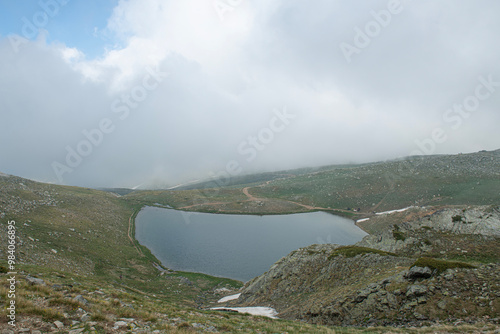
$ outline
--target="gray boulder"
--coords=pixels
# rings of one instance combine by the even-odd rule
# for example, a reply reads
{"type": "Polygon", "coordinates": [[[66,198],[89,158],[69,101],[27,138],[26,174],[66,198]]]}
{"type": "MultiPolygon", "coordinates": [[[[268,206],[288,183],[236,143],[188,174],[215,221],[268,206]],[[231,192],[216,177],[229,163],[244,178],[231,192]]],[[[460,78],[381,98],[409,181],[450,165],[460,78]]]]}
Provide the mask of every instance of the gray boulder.
{"type": "Polygon", "coordinates": [[[430,268],[426,267],[421,267],[415,266],[411,268],[410,269],[406,275],[406,278],[410,279],[427,278],[431,277],[432,275],[432,271],[430,268]]]}
{"type": "Polygon", "coordinates": [[[46,285],[44,281],[41,279],[32,277],[28,275],[27,274],[26,279],[31,285],[46,285]]]}
{"type": "Polygon", "coordinates": [[[411,285],[408,289],[406,293],[406,297],[410,298],[412,297],[416,297],[424,295],[428,292],[428,287],[424,285],[411,285]]]}

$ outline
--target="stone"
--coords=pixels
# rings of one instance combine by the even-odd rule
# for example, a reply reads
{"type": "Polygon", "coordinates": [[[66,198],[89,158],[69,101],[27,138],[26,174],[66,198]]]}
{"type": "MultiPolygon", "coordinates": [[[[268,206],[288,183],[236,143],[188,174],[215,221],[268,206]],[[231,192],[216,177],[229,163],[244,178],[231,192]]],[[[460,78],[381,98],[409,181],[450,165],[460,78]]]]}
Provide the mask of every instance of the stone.
{"type": "Polygon", "coordinates": [[[417,312],[414,312],[413,314],[416,319],[421,320],[426,320],[427,318],[427,317],[417,312]]]}
{"type": "Polygon", "coordinates": [[[452,281],[454,278],[454,274],[452,273],[448,273],[444,275],[444,278],[448,281],[452,281]]]}
{"type": "Polygon", "coordinates": [[[428,290],[427,286],[423,285],[411,285],[408,289],[406,293],[406,297],[410,298],[425,295],[428,291],[428,290]]]}
{"type": "Polygon", "coordinates": [[[123,327],[127,327],[128,323],[127,325],[127,322],[123,321],[118,321],[114,323],[114,328],[118,329],[119,328],[123,327]]]}
{"type": "Polygon", "coordinates": [[[445,300],[441,300],[437,303],[437,307],[442,310],[445,310],[446,308],[446,302],[445,300]]]}
{"type": "Polygon", "coordinates": [[[90,320],[90,318],[91,318],[89,314],[85,314],[81,316],[81,320],[82,322],[86,322],[90,320]]]}
{"type": "Polygon", "coordinates": [[[74,300],[79,302],[85,305],[89,304],[88,300],[87,300],[81,295],[77,295],[74,299],[74,300]]]}
{"type": "Polygon", "coordinates": [[[53,324],[57,327],[55,328],[61,329],[65,326],[64,325],[62,322],[58,321],[54,321],[54,322],[53,324]]]}
{"type": "Polygon", "coordinates": [[[45,282],[41,279],[32,277],[28,275],[27,274],[26,279],[31,285],[45,285],[45,282]]]}
{"type": "Polygon", "coordinates": [[[432,275],[432,271],[430,268],[426,267],[420,267],[416,266],[411,268],[410,269],[406,275],[407,278],[410,279],[426,278],[430,278],[432,275]]]}
{"type": "Polygon", "coordinates": [[[180,280],[182,284],[185,284],[189,286],[192,286],[193,284],[190,280],[185,277],[180,277],[180,280]]]}
{"type": "Polygon", "coordinates": [[[427,298],[425,296],[421,296],[417,298],[417,303],[419,304],[423,304],[427,302],[427,298]]]}
{"type": "Polygon", "coordinates": [[[86,329],[82,328],[78,328],[78,329],[71,330],[67,333],[70,334],[77,334],[81,333],[86,329]]]}

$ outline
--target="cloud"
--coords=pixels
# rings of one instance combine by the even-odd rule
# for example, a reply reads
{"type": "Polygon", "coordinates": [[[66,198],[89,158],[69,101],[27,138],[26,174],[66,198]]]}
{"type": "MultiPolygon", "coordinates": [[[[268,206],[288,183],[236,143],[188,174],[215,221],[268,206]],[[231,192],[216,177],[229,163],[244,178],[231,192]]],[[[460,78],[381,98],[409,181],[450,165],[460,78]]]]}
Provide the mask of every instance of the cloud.
{"type": "Polygon", "coordinates": [[[100,57],[89,60],[79,49],[65,47],[64,41],[48,44],[42,39],[26,42],[16,54],[6,37],[0,40],[0,97],[4,103],[0,128],[0,171],[47,181],[60,182],[53,170],[53,161],[67,166],[68,147],[74,151],[87,138],[84,133],[99,128],[102,120],[109,119],[114,126],[79,164],[63,175],[63,183],[92,186],[132,186],[155,179],[172,185],[193,178],[203,178],[226,168],[229,161],[236,161],[244,172],[271,170],[349,162],[363,162],[405,156],[419,147],[415,142],[431,138],[434,128],[444,129],[448,139],[436,145],[434,153],[453,153],[499,148],[500,136],[495,125],[499,123],[500,87],[455,129],[442,118],[446,110],[473,94],[481,76],[500,81],[499,65],[500,47],[496,41],[500,26],[494,15],[500,5],[493,1],[461,2],[401,1],[401,12],[392,15],[389,23],[348,61],[340,48],[341,42],[355,45],[356,27],[363,31],[370,22],[376,22],[373,12],[380,13],[388,8],[389,1],[374,1],[364,4],[322,0],[312,3],[300,1],[233,1],[235,6],[221,14],[211,1],[194,0],[187,2],[151,0],[146,1],[130,0],[119,2],[108,22],[105,34],[115,41],[116,48],[103,51],[100,57]],[[281,132],[272,118],[284,107],[294,116],[281,132]],[[150,73],[155,71],[169,74],[156,83],[150,73]],[[257,154],[254,159],[240,151],[253,148],[257,154]],[[250,138],[258,138],[254,148],[250,138]]]}

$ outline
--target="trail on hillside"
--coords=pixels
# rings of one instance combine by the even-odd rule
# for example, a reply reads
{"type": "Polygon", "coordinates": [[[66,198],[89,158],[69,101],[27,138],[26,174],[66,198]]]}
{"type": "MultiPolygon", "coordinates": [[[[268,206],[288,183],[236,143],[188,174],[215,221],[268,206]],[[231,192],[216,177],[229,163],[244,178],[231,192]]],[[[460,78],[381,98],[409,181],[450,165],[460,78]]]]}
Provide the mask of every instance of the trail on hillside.
{"type": "Polygon", "coordinates": [[[140,255],[145,256],[140,248],[135,244],[133,239],[131,235],[132,223],[132,219],[135,213],[136,212],[133,212],[129,219],[128,230],[128,237],[130,241],[135,248],[139,254],[140,255]]]}
{"type": "MultiPolygon", "coordinates": [[[[257,197],[251,194],[249,190],[250,188],[254,188],[261,187],[268,185],[273,181],[269,180],[257,186],[253,187],[246,187],[242,188],[242,192],[248,198],[242,202],[267,202],[271,200],[278,200],[299,206],[311,211],[316,210],[328,211],[333,210],[344,212],[352,212],[348,210],[327,208],[316,206],[309,205],[298,202],[293,201],[284,199],[272,198],[265,198],[257,197]]],[[[181,207],[178,209],[189,209],[197,206],[208,205],[222,205],[232,203],[230,202],[212,202],[208,203],[199,203],[181,207]]]]}

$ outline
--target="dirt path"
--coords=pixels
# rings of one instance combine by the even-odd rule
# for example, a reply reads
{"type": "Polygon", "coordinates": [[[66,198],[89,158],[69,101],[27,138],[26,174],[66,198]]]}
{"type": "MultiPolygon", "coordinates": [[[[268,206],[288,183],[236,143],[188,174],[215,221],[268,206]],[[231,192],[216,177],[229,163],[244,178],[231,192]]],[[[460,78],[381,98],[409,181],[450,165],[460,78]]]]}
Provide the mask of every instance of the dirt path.
{"type": "MultiPolygon", "coordinates": [[[[256,197],[249,192],[250,188],[262,187],[272,182],[272,180],[269,180],[260,185],[253,187],[246,187],[242,189],[243,194],[248,198],[244,202],[250,201],[251,202],[258,202],[256,201],[264,202],[272,200],[274,198],[262,198],[256,197]]],[[[351,212],[351,211],[340,209],[335,209],[313,206],[289,200],[281,199],[274,199],[274,200],[278,200],[296,205],[312,211],[315,210],[322,210],[324,211],[333,210],[345,212],[351,212]]],[[[194,204],[187,206],[181,207],[178,209],[189,209],[197,206],[206,205],[219,205],[228,204],[228,202],[213,202],[209,203],[204,203],[194,204]]]]}
{"type": "Polygon", "coordinates": [[[375,206],[370,209],[371,211],[375,211],[384,201],[386,198],[391,192],[388,192],[375,206]]]}
{"type": "Polygon", "coordinates": [[[128,229],[128,237],[130,241],[135,248],[139,254],[140,255],[144,256],[144,255],[141,249],[136,246],[138,245],[135,244],[133,239],[131,235],[132,223],[132,219],[135,213],[135,212],[130,216],[129,220],[128,229]]]}
{"type": "MultiPolygon", "coordinates": [[[[332,209],[320,207],[312,206],[289,200],[280,199],[280,200],[303,207],[309,210],[332,210],[332,209]]],[[[249,201],[260,201],[264,202],[270,199],[266,198],[259,198],[254,196],[249,193],[249,188],[251,187],[244,187],[242,191],[247,197],[249,201]]],[[[272,181],[268,181],[263,184],[256,187],[261,187],[265,185],[267,185],[272,181]]],[[[346,210],[336,209],[334,210],[349,212],[346,210]]]]}
{"type": "Polygon", "coordinates": [[[248,189],[251,187],[246,187],[242,189],[243,192],[247,197],[249,201],[262,201],[262,199],[255,197],[249,193],[248,189]]]}

